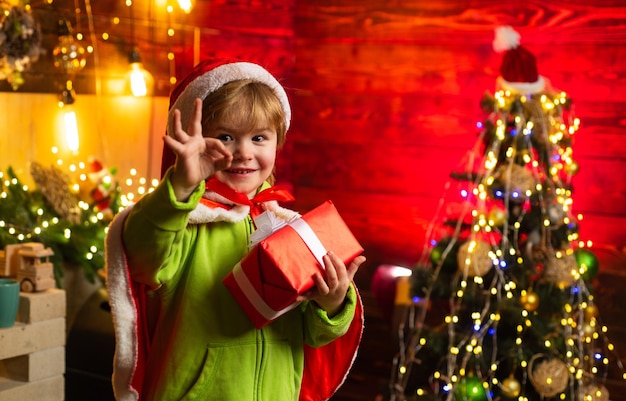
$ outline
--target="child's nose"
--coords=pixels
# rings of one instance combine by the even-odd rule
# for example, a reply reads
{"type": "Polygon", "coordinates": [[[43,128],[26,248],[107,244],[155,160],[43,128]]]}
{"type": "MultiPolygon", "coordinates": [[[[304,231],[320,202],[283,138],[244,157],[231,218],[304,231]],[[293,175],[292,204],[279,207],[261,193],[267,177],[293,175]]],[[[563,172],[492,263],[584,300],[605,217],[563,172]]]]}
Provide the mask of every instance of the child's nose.
{"type": "Polygon", "coordinates": [[[236,143],[234,152],[233,153],[234,157],[237,158],[244,159],[248,159],[252,157],[252,145],[247,141],[241,141],[236,143]]]}

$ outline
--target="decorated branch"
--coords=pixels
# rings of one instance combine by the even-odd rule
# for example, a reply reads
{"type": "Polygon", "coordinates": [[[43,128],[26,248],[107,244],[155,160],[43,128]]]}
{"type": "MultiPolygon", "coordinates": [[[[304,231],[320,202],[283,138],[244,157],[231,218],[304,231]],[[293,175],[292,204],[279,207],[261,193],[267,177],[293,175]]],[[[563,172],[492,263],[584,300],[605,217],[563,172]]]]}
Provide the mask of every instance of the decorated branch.
{"type": "Polygon", "coordinates": [[[70,174],[55,166],[44,166],[36,162],[31,163],[30,173],[35,184],[32,188],[26,185],[10,166],[5,172],[0,172],[0,247],[25,242],[39,242],[52,249],[54,254],[51,258],[54,265],[55,278],[58,286],[63,276],[63,264],[81,265],[87,278],[92,282],[96,281],[98,271],[104,264],[103,254],[105,230],[113,216],[121,209],[123,197],[119,186],[113,178],[115,170],[105,169],[99,162],[94,160],[73,179],[70,174]]]}

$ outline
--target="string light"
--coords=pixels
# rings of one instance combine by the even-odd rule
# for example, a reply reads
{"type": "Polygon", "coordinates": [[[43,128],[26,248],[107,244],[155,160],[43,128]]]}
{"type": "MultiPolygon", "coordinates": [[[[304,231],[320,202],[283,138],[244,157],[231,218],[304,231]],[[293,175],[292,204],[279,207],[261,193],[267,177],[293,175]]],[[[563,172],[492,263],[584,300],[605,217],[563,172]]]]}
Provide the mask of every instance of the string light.
{"type": "MultiPolygon", "coordinates": [[[[525,384],[530,377],[544,386],[562,384],[564,377],[553,372],[544,376],[533,371],[531,362],[525,356],[526,348],[537,339],[526,340],[545,328],[542,321],[542,297],[524,287],[543,276],[543,280],[552,280],[555,290],[570,296],[556,320],[561,328],[556,336],[549,335],[540,342],[546,355],[555,355],[565,347],[561,363],[577,383],[570,390],[582,389],[582,381],[589,375],[605,375],[611,360],[624,370],[618,355],[611,359],[603,353],[587,354],[585,350],[594,349],[615,352],[606,335],[606,330],[595,317],[583,317],[594,300],[586,287],[584,265],[575,260],[575,247],[584,248],[588,243],[578,239],[577,225],[583,216],[573,214],[570,184],[576,170],[571,143],[580,123],[565,111],[570,102],[565,93],[522,96],[499,90],[492,99],[494,108],[487,123],[477,125],[482,131],[477,143],[464,160],[463,172],[452,176],[460,182],[451,204],[463,203],[452,218],[445,214],[446,193],[439,201],[437,211],[426,231],[424,251],[415,269],[429,271],[428,281],[419,281],[415,287],[426,286],[421,304],[410,305],[412,319],[401,326],[412,334],[400,348],[411,351],[394,358],[394,366],[402,366],[402,376],[392,377],[392,401],[401,400],[411,377],[411,366],[421,364],[424,368],[432,362],[442,366],[428,379],[439,384],[433,387],[458,399],[474,399],[475,389],[483,388],[491,394],[497,386],[502,391],[503,376],[511,373],[507,370],[518,366],[524,372],[514,378],[520,391],[514,397],[521,401],[529,400],[525,384]],[[442,277],[450,280],[450,296],[446,303],[450,310],[443,320],[444,330],[429,330],[425,320],[433,284],[442,277]],[[511,301],[518,300],[522,309],[517,320],[513,319],[515,355],[510,362],[498,359],[497,363],[486,360],[486,355],[501,355],[496,337],[502,323],[511,324],[511,317],[500,317],[511,301]],[[470,276],[468,272],[476,265],[478,242],[494,235],[498,237],[485,241],[491,249],[487,254],[491,261],[489,273],[470,276]],[[439,361],[426,360],[436,345],[422,341],[426,332],[447,345],[439,361]],[[528,230],[526,216],[537,208],[538,231],[524,234],[528,230]],[[476,386],[467,386],[466,379],[477,373],[481,375],[476,386]],[[528,276],[519,282],[509,272],[528,271],[528,276]],[[498,216],[494,201],[502,205],[502,217],[498,216]],[[540,248],[544,253],[536,255],[530,251],[540,248]],[[550,236],[563,235],[552,243],[550,236]],[[547,141],[537,144],[543,134],[547,141]],[[446,261],[451,255],[456,264],[446,261]],[[420,354],[430,344],[429,352],[420,354]],[[446,246],[434,253],[442,243],[446,246]],[[537,151],[536,146],[546,146],[537,151]],[[539,265],[534,272],[532,265],[539,265]]],[[[555,397],[575,397],[566,386],[555,397]]],[[[418,385],[418,389],[429,392],[426,387],[418,385]]],[[[453,189],[448,182],[445,189],[453,189]]]]}
{"type": "Polygon", "coordinates": [[[60,95],[58,104],[62,112],[65,139],[68,149],[73,153],[77,153],[79,148],[79,137],[76,113],[73,107],[75,100],[75,93],[73,87],[72,81],[68,80],[63,91],[60,95]]]}
{"type": "MultiPolygon", "coordinates": [[[[14,225],[8,226],[5,220],[0,219],[0,227],[7,230],[7,232],[20,241],[39,236],[49,230],[53,229],[64,221],[55,216],[40,221],[30,228],[16,226],[14,225]]],[[[121,207],[113,212],[118,213],[129,204],[129,199],[137,199],[140,197],[133,192],[148,193],[154,191],[159,181],[155,179],[150,181],[150,185],[147,188],[148,180],[141,176],[137,181],[145,183],[138,186],[133,185],[126,187],[120,189],[121,207]]],[[[112,215],[100,212],[97,208],[93,208],[89,203],[80,200],[79,204],[81,209],[87,213],[83,222],[106,227],[112,215]]],[[[15,191],[16,189],[9,188],[17,186],[25,194],[20,196],[29,196],[30,188],[26,185],[21,185],[16,178],[9,179],[2,179],[6,176],[4,172],[0,172],[1,189],[0,194],[0,198],[7,199],[9,191],[15,191]]],[[[81,162],[77,165],[72,165],[74,168],[67,167],[67,172],[80,177],[83,173],[86,166],[85,162],[81,162]]],[[[78,193],[82,188],[89,188],[95,184],[88,180],[80,179],[79,189],[74,192],[78,193]]],[[[88,250],[84,255],[91,254],[92,256],[102,250],[94,244],[90,244],[88,250]]],[[[63,228],[63,236],[67,239],[71,239],[73,235],[71,227],[63,228]]],[[[36,216],[44,217],[44,210],[40,208],[35,211],[36,216]]],[[[128,173],[133,176],[138,175],[135,169],[128,173]]],[[[64,165],[63,161],[59,161],[58,164],[64,165]]]]}
{"type": "Polygon", "coordinates": [[[179,7],[187,14],[189,14],[190,13],[193,6],[193,5],[191,0],[178,0],[179,7]]]}
{"type": "Polygon", "coordinates": [[[129,54],[129,71],[127,74],[131,92],[133,96],[140,97],[146,96],[152,93],[152,91],[154,80],[152,76],[144,67],[139,52],[137,48],[133,48],[129,54]]]}
{"type": "Polygon", "coordinates": [[[133,96],[140,97],[151,95],[154,84],[154,77],[144,68],[141,57],[135,43],[133,8],[133,2],[130,0],[126,0],[126,6],[129,8],[130,22],[131,49],[128,56],[129,70],[126,75],[130,90],[133,96]]]}

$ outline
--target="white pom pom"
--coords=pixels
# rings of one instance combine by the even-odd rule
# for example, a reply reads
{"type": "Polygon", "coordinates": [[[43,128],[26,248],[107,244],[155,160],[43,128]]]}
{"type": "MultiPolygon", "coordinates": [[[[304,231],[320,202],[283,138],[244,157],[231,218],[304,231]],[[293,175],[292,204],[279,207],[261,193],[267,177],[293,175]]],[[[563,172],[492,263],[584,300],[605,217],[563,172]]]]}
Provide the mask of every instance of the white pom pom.
{"type": "Polygon", "coordinates": [[[511,26],[500,26],[495,29],[495,37],[493,43],[493,49],[498,53],[518,47],[520,43],[520,34],[514,30],[511,26]]]}

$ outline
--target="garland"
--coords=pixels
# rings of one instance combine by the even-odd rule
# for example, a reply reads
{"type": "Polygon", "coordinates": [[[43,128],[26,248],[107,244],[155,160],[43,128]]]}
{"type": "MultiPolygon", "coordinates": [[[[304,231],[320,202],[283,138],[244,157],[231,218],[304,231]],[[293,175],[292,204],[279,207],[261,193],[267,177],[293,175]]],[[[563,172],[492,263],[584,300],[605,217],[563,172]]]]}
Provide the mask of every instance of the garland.
{"type": "Polygon", "coordinates": [[[122,208],[121,204],[122,196],[117,184],[111,180],[112,172],[105,169],[89,174],[89,179],[73,183],[69,176],[55,166],[45,167],[35,162],[31,166],[31,174],[36,184],[36,188],[32,189],[26,186],[10,166],[5,173],[0,172],[0,249],[4,249],[5,245],[26,242],[40,242],[54,251],[54,255],[51,259],[54,265],[55,278],[59,287],[63,276],[63,264],[67,263],[82,267],[88,280],[93,283],[104,265],[104,242],[106,230],[113,216],[122,208]]]}

